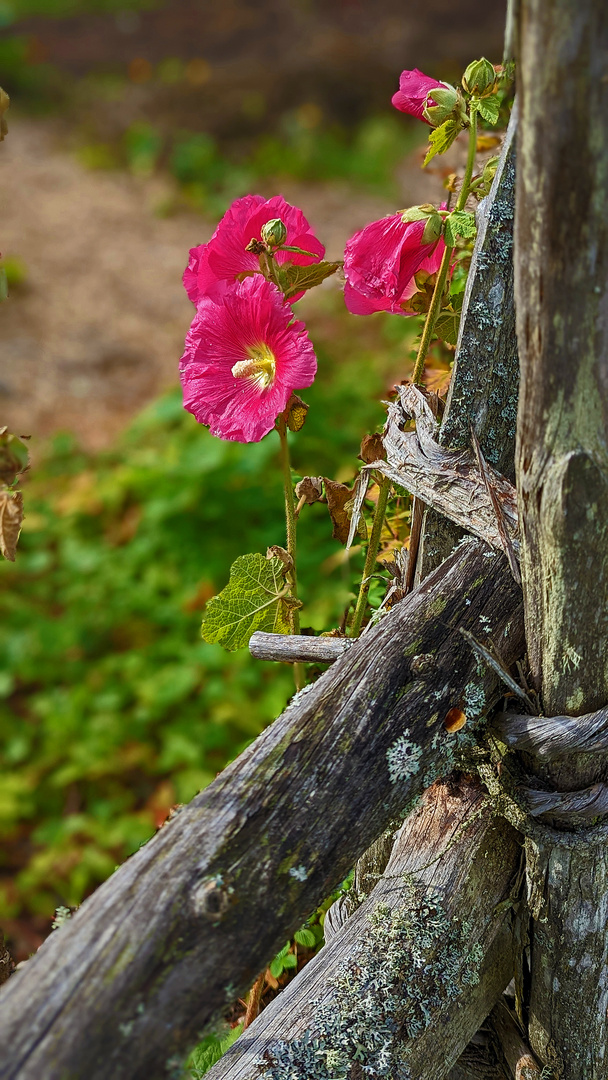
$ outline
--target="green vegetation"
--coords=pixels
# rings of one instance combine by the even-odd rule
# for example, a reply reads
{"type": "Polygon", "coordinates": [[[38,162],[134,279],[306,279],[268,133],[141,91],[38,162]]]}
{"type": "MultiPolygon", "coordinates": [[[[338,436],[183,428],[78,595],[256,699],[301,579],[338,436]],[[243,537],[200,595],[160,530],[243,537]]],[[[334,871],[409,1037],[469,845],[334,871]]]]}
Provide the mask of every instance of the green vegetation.
{"type": "MultiPolygon", "coordinates": [[[[0,834],[3,852],[0,876],[0,919],[10,938],[12,920],[37,915],[50,921],[57,906],[74,906],[154,832],[174,803],[191,799],[281,711],[294,687],[290,668],[250,660],[245,650],[230,654],[199,639],[203,604],[227,583],[230,564],[244,551],[266,552],[267,545],[284,542],[282,486],[278,461],[279,441],[273,432],[259,444],[243,445],[218,441],[183,411],[178,391],[167,394],[143,413],[110,451],[95,455],[82,452],[69,435],[59,435],[45,451],[31,443],[33,468],[23,481],[26,517],[15,564],[0,563],[0,834]]],[[[378,428],[384,416],[379,400],[412,367],[409,355],[417,321],[387,315],[361,321],[346,314],[339,291],[327,288],[301,302],[319,356],[318,381],[305,394],[311,408],[305,428],[293,439],[294,465],[298,472],[349,480],[354,476],[361,433],[378,428]]],[[[333,539],[326,505],[303,507],[299,532],[302,623],[319,631],[337,625],[361,567],[360,552],[346,559],[342,547],[333,539]]]]}

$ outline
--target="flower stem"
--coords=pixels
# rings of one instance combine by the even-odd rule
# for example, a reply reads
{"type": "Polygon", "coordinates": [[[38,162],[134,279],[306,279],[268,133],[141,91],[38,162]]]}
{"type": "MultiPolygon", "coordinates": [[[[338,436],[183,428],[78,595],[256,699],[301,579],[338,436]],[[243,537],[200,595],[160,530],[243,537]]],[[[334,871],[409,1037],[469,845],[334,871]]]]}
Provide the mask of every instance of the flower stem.
{"type": "Polygon", "coordinates": [[[375,510],[366,556],[364,568],[352,624],[349,631],[352,638],[359,635],[366,608],[371,578],[376,560],[380,542],[382,526],[384,521],[390,486],[390,480],[384,476],[380,482],[378,498],[375,510]]]}
{"type": "MultiPolygon", "coordinates": [[[[421,383],[426,359],[435,326],[440,309],[451,258],[454,248],[446,245],[436,282],[430,306],[425,322],[412,378],[413,383],[421,383]]],[[[469,194],[475,159],[477,139],[477,115],[476,110],[472,109],[470,119],[468,152],[465,172],[462,185],[456,205],[455,210],[460,212],[464,207],[469,194]]]]}
{"type": "MultiPolygon", "coordinates": [[[[296,521],[294,493],[291,475],[290,457],[285,416],[281,415],[277,420],[276,425],[280,437],[281,463],[283,476],[286,522],[286,543],[287,551],[292,561],[292,567],[287,576],[290,584],[291,597],[298,600],[296,565],[296,521]]],[[[297,690],[301,690],[305,683],[304,665],[300,663],[294,663],[294,678],[297,690]]],[[[299,635],[300,628],[298,607],[291,610],[291,632],[299,635]]]]}

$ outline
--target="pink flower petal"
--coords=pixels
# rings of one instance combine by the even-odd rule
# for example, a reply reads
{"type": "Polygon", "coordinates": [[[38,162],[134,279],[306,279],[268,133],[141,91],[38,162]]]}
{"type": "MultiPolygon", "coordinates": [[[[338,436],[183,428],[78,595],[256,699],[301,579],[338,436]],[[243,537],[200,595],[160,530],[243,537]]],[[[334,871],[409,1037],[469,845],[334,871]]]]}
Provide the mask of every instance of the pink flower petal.
{"type": "MultiPolygon", "coordinates": [[[[438,81],[427,76],[417,69],[403,71],[400,76],[399,89],[392,97],[392,103],[395,108],[407,114],[426,121],[423,115],[423,110],[427,101],[427,95],[434,89],[443,87],[447,84],[438,81]]],[[[437,104],[431,99],[427,102],[430,106],[437,104]]]]}
{"type": "Polygon", "coordinates": [[[303,323],[294,319],[291,308],[277,288],[259,275],[226,286],[224,293],[200,299],[196,315],[186,339],[185,351],[180,364],[180,373],[184,395],[184,406],[199,422],[209,425],[212,433],[221,438],[244,442],[258,441],[271,430],[278,415],[283,412],[293,390],[308,386],[314,381],[317,359],[303,323]],[[275,365],[274,376],[268,385],[261,385],[254,377],[233,375],[235,365],[251,359],[252,353],[263,347],[271,352],[275,365]]]}
{"type": "Polygon", "coordinates": [[[346,280],[345,299],[348,309],[355,314],[367,314],[371,311],[385,310],[403,314],[401,304],[416,292],[414,275],[426,263],[433,265],[432,273],[440,262],[445,248],[443,239],[431,244],[422,244],[425,221],[403,222],[400,214],[395,214],[372,223],[352,237],[345,248],[344,271],[346,280]]]}

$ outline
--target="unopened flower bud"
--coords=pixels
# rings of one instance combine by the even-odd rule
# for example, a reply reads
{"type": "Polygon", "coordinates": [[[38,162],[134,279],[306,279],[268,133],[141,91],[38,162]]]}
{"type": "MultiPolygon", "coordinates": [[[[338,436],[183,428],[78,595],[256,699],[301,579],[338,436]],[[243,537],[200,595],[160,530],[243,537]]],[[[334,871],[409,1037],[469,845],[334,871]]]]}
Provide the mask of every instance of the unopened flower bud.
{"type": "Polygon", "coordinates": [[[439,126],[451,117],[455,118],[457,113],[459,113],[459,96],[457,90],[450,85],[435,89],[429,96],[429,100],[423,110],[423,116],[431,125],[435,127],[439,126]]]}
{"type": "Polygon", "coordinates": [[[475,61],[468,65],[462,78],[462,86],[467,93],[480,97],[487,96],[496,92],[498,79],[497,75],[492,64],[485,57],[475,61]]]}
{"type": "Polygon", "coordinates": [[[428,244],[435,243],[441,235],[443,226],[443,218],[436,212],[428,216],[422,236],[422,244],[428,244]]]}
{"type": "Polygon", "coordinates": [[[285,225],[280,218],[276,218],[270,220],[263,225],[261,229],[261,236],[263,241],[270,247],[277,247],[284,243],[287,235],[287,230],[285,225]]]}

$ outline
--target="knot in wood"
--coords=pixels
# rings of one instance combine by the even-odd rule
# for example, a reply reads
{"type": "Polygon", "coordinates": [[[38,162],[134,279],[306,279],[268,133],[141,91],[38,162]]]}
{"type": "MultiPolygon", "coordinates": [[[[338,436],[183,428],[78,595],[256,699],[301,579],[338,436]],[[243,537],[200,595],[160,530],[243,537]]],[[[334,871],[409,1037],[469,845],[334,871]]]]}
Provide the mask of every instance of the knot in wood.
{"type": "Polygon", "coordinates": [[[424,676],[434,673],[437,667],[437,662],[435,656],[429,653],[424,653],[413,656],[410,665],[411,674],[418,676],[424,676]]]}
{"type": "Polygon", "coordinates": [[[210,878],[205,878],[194,891],[192,899],[193,908],[196,915],[212,922],[217,922],[221,920],[230,906],[233,889],[225,884],[220,875],[210,878]]]}

